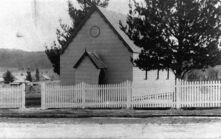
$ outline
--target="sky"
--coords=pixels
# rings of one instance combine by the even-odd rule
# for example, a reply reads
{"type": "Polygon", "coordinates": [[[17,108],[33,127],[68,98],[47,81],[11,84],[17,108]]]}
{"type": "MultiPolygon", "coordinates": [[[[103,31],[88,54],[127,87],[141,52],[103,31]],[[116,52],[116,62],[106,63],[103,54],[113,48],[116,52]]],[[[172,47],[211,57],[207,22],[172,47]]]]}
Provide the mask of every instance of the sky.
{"type": "MultiPolygon", "coordinates": [[[[0,0],[0,30],[1,34],[0,43],[0,48],[21,49],[27,51],[45,51],[45,45],[50,45],[56,38],[56,30],[59,26],[59,19],[61,19],[63,23],[70,24],[71,22],[70,18],[67,12],[67,0],[0,0]]],[[[108,9],[126,14],[128,11],[128,4],[129,0],[110,0],[109,4],[108,9]]],[[[76,0],[72,0],[75,5],[76,0]]]]}

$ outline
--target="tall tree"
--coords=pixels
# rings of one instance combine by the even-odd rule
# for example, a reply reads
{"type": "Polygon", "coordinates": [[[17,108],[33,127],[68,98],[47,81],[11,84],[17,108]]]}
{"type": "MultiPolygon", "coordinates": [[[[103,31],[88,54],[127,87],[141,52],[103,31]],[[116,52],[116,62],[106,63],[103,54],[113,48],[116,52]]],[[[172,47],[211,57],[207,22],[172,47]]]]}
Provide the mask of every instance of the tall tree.
{"type": "Polygon", "coordinates": [[[37,67],[35,74],[36,81],[39,81],[40,80],[40,76],[39,69],[37,67]]]}
{"type": "Polygon", "coordinates": [[[68,1],[68,13],[72,20],[72,25],[70,26],[67,25],[62,23],[61,19],[60,22],[60,28],[62,29],[57,29],[57,33],[56,31],[57,37],[57,41],[54,41],[52,45],[48,47],[47,45],[46,48],[45,52],[51,62],[55,73],[59,74],[60,76],[60,51],[66,44],[71,38],[74,31],[79,25],[91,8],[94,5],[106,8],[108,5],[109,0],[77,0],[80,6],[80,9],[76,8],[71,2],[72,1],[68,1]]]}
{"type": "Polygon", "coordinates": [[[139,58],[134,61],[137,66],[142,70],[165,69],[171,69],[177,78],[183,78],[187,72],[193,69],[204,69],[210,66],[214,66],[221,63],[221,52],[218,47],[221,34],[221,7],[220,0],[146,0],[142,3],[139,3],[134,0],[134,1],[130,3],[130,9],[127,20],[127,25],[123,25],[120,23],[122,29],[136,45],[142,48],[142,52],[140,53],[139,58]]]}
{"type": "Polygon", "coordinates": [[[27,71],[26,80],[32,82],[32,78],[31,71],[29,70],[27,71]]]}

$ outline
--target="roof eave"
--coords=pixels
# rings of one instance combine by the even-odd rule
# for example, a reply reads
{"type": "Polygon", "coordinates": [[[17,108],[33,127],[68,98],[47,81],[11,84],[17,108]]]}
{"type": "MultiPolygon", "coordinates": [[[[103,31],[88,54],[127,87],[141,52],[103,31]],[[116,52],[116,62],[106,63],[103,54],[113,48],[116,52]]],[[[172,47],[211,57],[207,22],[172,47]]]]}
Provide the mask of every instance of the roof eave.
{"type": "Polygon", "coordinates": [[[116,30],[113,26],[101,11],[100,9],[96,7],[96,9],[97,9],[99,14],[103,17],[106,23],[111,27],[114,32],[123,43],[127,48],[129,51],[133,53],[134,51],[129,45],[122,37],[116,30]]]}
{"type": "Polygon", "coordinates": [[[92,7],[88,14],[86,16],[82,21],[79,26],[75,29],[74,30],[71,34],[72,34],[69,40],[67,40],[66,44],[64,46],[61,50],[60,54],[62,55],[65,51],[69,45],[73,40],[81,29],[85,24],[90,17],[94,12],[95,10],[96,12],[97,7],[95,6],[93,7],[92,7]]]}
{"type": "Polygon", "coordinates": [[[86,56],[90,57],[89,58],[92,62],[94,66],[98,69],[106,69],[107,67],[106,66],[102,67],[102,68],[97,65],[95,61],[91,58],[86,49],[85,51],[76,63],[77,64],[73,64],[75,65],[72,67],[76,69],[84,58],[86,56]]]}
{"type": "Polygon", "coordinates": [[[95,7],[92,7],[90,11],[80,24],[76,29],[74,29],[73,33],[70,34],[72,34],[70,38],[62,49],[60,53],[62,55],[65,51],[69,45],[73,40],[81,29],[85,24],[87,21],[95,11],[99,11],[97,12],[102,16],[105,21],[111,28],[118,37],[120,39],[130,52],[135,53],[140,53],[137,51],[132,49],[130,46],[122,37],[116,30],[113,26],[101,11],[98,7],[94,6],[95,7]]]}

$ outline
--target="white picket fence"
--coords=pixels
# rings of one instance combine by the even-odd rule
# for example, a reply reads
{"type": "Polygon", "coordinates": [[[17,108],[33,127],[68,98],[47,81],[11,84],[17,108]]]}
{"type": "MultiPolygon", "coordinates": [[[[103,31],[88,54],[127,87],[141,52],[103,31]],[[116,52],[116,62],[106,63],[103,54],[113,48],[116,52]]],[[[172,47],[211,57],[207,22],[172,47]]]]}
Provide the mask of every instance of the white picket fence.
{"type": "Polygon", "coordinates": [[[113,108],[126,107],[130,105],[129,103],[131,99],[131,86],[130,82],[127,81],[127,82],[119,84],[107,85],[90,85],[83,83],[73,86],[48,85],[42,84],[42,98],[41,96],[42,102],[42,107],[43,109],[48,108],[113,108]]]}
{"type": "Polygon", "coordinates": [[[145,87],[145,86],[137,88],[132,83],[128,81],[120,84],[104,85],[91,85],[83,83],[73,86],[50,85],[42,84],[42,109],[51,108],[179,108],[202,107],[221,107],[221,82],[219,81],[188,82],[179,80],[177,80],[173,90],[169,91],[164,90],[159,88],[154,88],[156,89],[145,87]],[[144,95],[138,95],[138,91],[142,90],[147,93],[144,95]]]}
{"type": "Polygon", "coordinates": [[[0,87],[0,108],[25,108],[25,86],[23,83],[23,85],[16,87],[11,87],[13,86],[7,87],[0,87]]]}
{"type": "Polygon", "coordinates": [[[176,107],[179,108],[199,107],[221,107],[221,82],[219,81],[204,81],[192,82],[182,81],[178,81],[177,84],[177,95],[176,100],[177,98],[176,104],[177,102],[176,107]]]}
{"type": "MultiPolygon", "coordinates": [[[[137,108],[170,108],[175,107],[175,103],[173,102],[175,102],[174,97],[175,99],[175,93],[173,92],[168,92],[166,93],[152,94],[141,96],[133,96],[132,99],[132,106],[130,107],[137,108]]],[[[159,91],[158,89],[155,89],[154,92],[159,91]]]]}

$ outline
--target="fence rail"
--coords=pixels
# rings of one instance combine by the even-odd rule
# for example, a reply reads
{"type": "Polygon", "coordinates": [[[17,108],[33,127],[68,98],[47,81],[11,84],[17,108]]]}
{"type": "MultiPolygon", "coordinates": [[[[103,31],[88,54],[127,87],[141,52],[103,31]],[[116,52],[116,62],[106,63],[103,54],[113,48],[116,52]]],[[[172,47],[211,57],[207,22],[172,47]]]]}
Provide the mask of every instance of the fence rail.
{"type": "Polygon", "coordinates": [[[42,85],[42,89],[44,90],[42,94],[43,108],[66,108],[70,107],[77,108],[114,108],[127,107],[129,102],[127,97],[129,97],[130,90],[130,86],[131,86],[129,82],[125,82],[125,83],[110,85],[90,85],[83,83],[74,86],[70,86],[48,85],[42,85]]]}
{"type": "Polygon", "coordinates": [[[221,107],[221,81],[212,81],[190,82],[177,80],[173,90],[169,91],[166,91],[159,88],[152,89],[150,88],[136,88],[132,83],[128,81],[120,84],[104,85],[91,85],[83,83],[73,86],[48,85],[44,84],[42,86],[42,108],[105,108],[178,108],[201,107],[221,107]],[[141,95],[137,95],[138,91],[143,91],[141,95]]]}
{"type": "Polygon", "coordinates": [[[135,108],[143,108],[147,107],[152,108],[165,108],[174,107],[174,100],[175,96],[174,98],[175,93],[173,92],[169,92],[167,93],[153,94],[142,96],[134,96],[132,99],[132,107],[135,108]]]}
{"type": "Polygon", "coordinates": [[[219,81],[204,81],[192,82],[182,81],[178,81],[177,86],[178,90],[177,93],[179,96],[179,106],[176,107],[180,107],[183,108],[194,107],[220,107],[221,105],[221,82],[219,81]]]}

